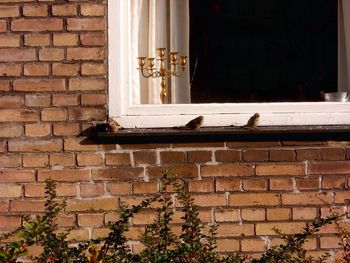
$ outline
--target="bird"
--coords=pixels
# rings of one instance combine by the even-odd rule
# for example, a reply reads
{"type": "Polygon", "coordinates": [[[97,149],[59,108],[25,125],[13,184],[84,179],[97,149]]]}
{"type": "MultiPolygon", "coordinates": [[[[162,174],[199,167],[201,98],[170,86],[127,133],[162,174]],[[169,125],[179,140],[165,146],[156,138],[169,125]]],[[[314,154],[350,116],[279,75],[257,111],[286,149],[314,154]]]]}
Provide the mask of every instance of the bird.
{"type": "Polygon", "coordinates": [[[252,129],[256,129],[259,124],[260,119],[260,115],[259,113],[255,113],[254,115],[250,117],[246,125],[240,126],[243,128],[252,129]]]}
{"type": "Polygon", "coordinates": [[[121,129],[122,129],[122,126],[117,122],[111,118],[108,118],[108,120],[106,124],[106,131],[111,132],[116,132],[121,129]]]}
{"type": "Polygon", "coordinates": [[[184,128],[188,129],[195,130],[199,129],[203,124],[204,120],[204,117],[203,116],[199,116],[195,118],[188,122],[184,127],[184,128]]]}
{"type": "Polygon", "coordinates": [[[121,125],[111,118],[108,118],[107,121],[102,122],[92,121],[92,125],[93,126],[89,127],[80,133],[79,136],[93,136],[97,134],[98,133],[112,132],[116,132],[121,129],[123,129],[123,127],[121,125]]]}

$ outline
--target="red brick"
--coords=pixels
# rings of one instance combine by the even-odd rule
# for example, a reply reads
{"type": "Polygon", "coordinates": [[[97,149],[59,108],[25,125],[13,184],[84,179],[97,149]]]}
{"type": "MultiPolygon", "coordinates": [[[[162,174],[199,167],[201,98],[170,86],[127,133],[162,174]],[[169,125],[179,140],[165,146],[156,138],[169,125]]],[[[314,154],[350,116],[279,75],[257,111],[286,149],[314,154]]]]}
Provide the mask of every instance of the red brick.
{"type": "Polygon", "coordinates": [[[5,124],[0,124],[0,137],[5,137],[12,138],[19,137],[23,135],[23,125],[11,124],[7,124],[3,123],[5,124]]]}
{"type": "Polygon", "coordinates": [[[135,151],[134,153],[133,151],[134,162],[137,164],[154,164],[156,161],[156,153],[153,151],[135,151]]]}
{"type": "Polygon", "coordinates": [[[26,167],[45,167],[49,165],[48,155],[44,154],[24,154],[23,157],[23,166],[26,167]]]}
{"type": "Polygon", "coordinates": [[[26,124],[25,126],[25,130],[26,136],[31,137],[42,137],[49,136],[51,133],[51,125],[49,124],[26,124]]]}
{"type": "Polygon", "coordinates": [[[104,120],[106,117],[106,110],[102,108],[92,108],[82,107],[80,108],[70,108],[69,111],[69,120],[104,120]]]}
{"type": "Polygon", "coordinates": [[[269,157],[270,161],[295,161],[296,157],[296,154],[294,149],[270,149],[269,152],[269,157]]]}
{"type": "Polygon", "coordinates": [[[109,165],[129,165],[130,163],[130,154],[128,153],[106,153],[106,164],[109,165]]]}
{"type": "Polygon", "coordinates": [[[21,19],[13,20],[11,24],[11,30],[14,31],[30,31],[34,32],[47,31],[58,31],[63,30],[63,21],[62,19],[52,18],[37,18],[33,19],[21,19]]]}
{"type": "Polygon", "coordinates": [[[235,209],[216,209],[215,212],[215,222],[236,222],[240,221],[240,215],[239,210],[235,209]]]}
{"type": "Polygon", "coordinates": [[[20,76],[21,72],[21,65],[19,64],[1,63],[0,64],[0,76],[20,76]]]}
{"type": "Polygon", "coordinates": [[[41,48],[39,51],[39,60],[42,61],[60,61],[64,59],[64,49],[56,48],[41,48]]]}
{"type": "Polygon", "coordinates": [[[0,167],[5,168],[12,168],[21,166],[22,162],[21,156],[19,155],[0,155],[0,167]]]}
{"type": "Polygon", "coordinates": [[[71,153],[51,153],[50,156],[50,165],[53,166],[60,166],[64,167],[75,166],[76,161],[75,160],[75,155],[71,153]]]}
{"type": "Polygon", "coordinates": [[[0,47],[19,47],[20,45],[20,37],[15,35],[0,35],[0,47]]]}
{"type": "Polygon", "coordinates": [[[292,190],[295,188],[294,184],[294,180],[291,178],[272,178],[268,181],[270,181],[270,190],[278,190],[285,191],[292,190]]]}
{"type": "Polygon", "coordinates": [[[152,193],[156,193],[158,189],[158,186],[156,182],[134,182],[133,186],[133,190],[134,194],[143,194],[152,193]]]}
{"type": "Polygon", "coordinates": [[[249,236],[253,236],[254,234],[254,225],[252,224],[220,224],[218,227],[217,233],[217,237],[230,237],[249,236]]]}
{"type": "Polygon", "coordinates": [[[10,89],[10,82],[7,80],[0,80],[0,91],[9,91],[10,89]]]}
{"type": "Polygon", "coordinates": [[[58,215],[55,221],[56,224],[60,227],[72,227],[76,225],[75,222],[75,215],[58,215]]]}
{"type": "Polygon", "coordinates": [[[202,207],[221,206],[226,206],[226,198],[225,194],[204,194],[202,195],[193,195],[194,201],[195,204],[202,207]]]}
{"type": "Polygon", "coordinates": [[[21,226],[21,216],[16,216],[4,215],[0,215],[0,229],[3,228],[17,228],[21,226]]]}
{"type": "Polygon", "coordinates": [[[3,109],[5,110],[0,110],[0,122],[7,122],[5,123],[14,122],[26,122],[37,121],[39,120],[39,116],[38,112],[34,110],[20,109],[3,109]]]}
{"type": "Polygon", "coordinates": [[[58,139],[44,140],[32,140],[26,139],[24,140],[15,140],[9,141],[8,147],[10,152],[57,152],[62,150],[63,149],[62,145],[62,141],[58,139]]]}
{"type": "Polygon", "coordinates": [[[20,185],[10,184],[0,184],[0,198],[12,198],[21,197],[22,193],[22,188],[20,185]]]}
{"type": "Polygon", "coordinates": [[[281,146],[281,143],[278,141],[237,141],[233,142],[226,142],[227,147],[235,149],[254,148],[264,148],[277,146],[281,146]]]}
{"type": "Polygon", "coordinates": [[[273,228],[276,228],[287,234],[293,234],[301,232],[305,226],[305,223],[299,222],[280,222],[276,223],[260,223],[256,224],[256,234],[259,235],[276,235],[276,233],[273,228]]]}
{"type": "Polygon", "coordinates": [[[335,248],[340,248],[339,241],[337,237],[320,237],[320,248],[324,249],[335,248]]]}
{"type": "Polygon", "coordinates": [[[243,180],[243,190],[246,191],[253,191],[266,190],[267,186],[267,184],[265,180],[259,179],[245,179],[247,180],[243,180]]]}
{"type": "Polygon", "coordinates": [[[212,152],[210,151],[188,151],[187,156],[188,162],[200,163],[204,163],[209,162],[212,160],[212,152]]]}
{"type": "MultiPolygon", "coordinates": [[[[16,17],[20,15],[19,10],[19,6],[5,5],[4,6],[0,6],[0,16],[1,18],[12,17],[16,17]]],[[[9,3],[9,1],[4,1],[4,3],[9,3]]]]}
{"type": "Polygon", "coordinates": [[[214,191],[214,181],[212,180],[192,180],[188,182],[189,191],[192,192],[205,192],[209,193],[214,191]]]}
{"type": "Polygon", "coordinates": [[[350,161],[328,161],[326,162],[311,162],[308,167],[308,173],[311,174],[332,174],[330,175],[339,174],[348,174],[350,170],[350,161]]]}
{"type": "Polygon", "coordinates": [[[66,4],[62,5],[52,5],[52,14],[55,16],[72,16],[77,15],[77,5],[75,4],[66,4]]]}
{"type": "Polygon", "coordinates": [[[346,186],[346,180],[345,176],[324,176],[322,179],[322,188],[325,189],[344,189],[346,186]]]}
{"type": "Polygon", "coordinates": [[[241,158],[241,151],[235,150],[217,150],[216,152],[215,150],[215,155],[216,161],[221,162],[226,162],[239,161],[241,158]]]}
{"type": "Polygon", "coordinates": [[[31,107],[46,107],[50,105],[51,100],[50,95],[31,95],[31,94],[25,96],[25,105],[31,107]]]}
{"type": "Polygon", "coordinates": [[[65,33],[61,33],[57,34],[54,34],[53,37],[53,42],[54,46],[78,46],[78,39],[79,39],[77,34],[65,33]]]}
{"type": "Polygon", "coordinates": [[[80,11],[81,15],[86,16],[104,16],[105,12],[105,6],[101,4],[82,4],[80,8],[80,11]]]}
{"type": "Polygon", "coordinates": [[[47,5],[40,5],[36,4],[34,5],[24,5],[23,8],[23,14],[24,16],[28,16],[43,17],[48,16],[48,9],[47,5]]]}
{"type": "Polygon", "coordinates": [[[57,124],[54,124],[53,127],[53,131],[54,135],[59,136],[74,136],[79,134],[80,132],[80,128],[79,124],[75,123],[61,123],[57,124]]]}
{"type": "MultiPolygon", "coordinates": [[[[160,159],[161,163],[181,163],[185,162],[186,157],[186,153],[181,151],[163,151],[165,152],[160,152],[160,159]]],[[[135,156],[135,153],[134,154],[135,156]]]]}
{"type": "Polygon", "coordinates": [[[234,193],[229,196],[229,202],[230,206],[239,206],[237,207],[245,206],[275,206],[280,204],[280,198],[278,194],[270,193],[253,193],[249,194],[245,193],[234,193]]]}
{"type": "Polygon", "coordinates": [[[283,193],[282,196],[282,204],[287,205],[311,205],[320,204],[331,203],[332,196],[331,193],[327,193],[309,192],[306,192],[302,193],[283,193]]]}
{"type": "Polygon", "coordinates": [[[0,170],[0,183],[14,183],[27,182],[31,182],[35,180],[35,171],[31,170],[20,170],[16,169],[18,170],[0,170]]]}
{"type": "Polygon", "coordinates": [[[46,108],[41,111],[41,117],[42,121],[65,121],[67,118],[66,114],[66,110],[61,108],[46,108]]]}
{"type": "Polygon", "coordinates": [[[54,63],[52,66],[52,71],[54,76],[77,76],[79,71],[79,66],[78,64],[64,63],[54,63]]]}
{"type": "Polygon", "coordinates": [[[165,170],[171,171],[172,174],[180,176],[186,178],[197,178],[198,176],[198,168],[194,165],[188,165],[184,164],[180,166],[173,165],[165,166],[158,166],[154,167],[150,166],[146,168],[146,172],[148,175],[150,179],[155,179],[159,178],[163,175],[165,170]]]}
{"type": "Polygon", "coordinates": [[[345,150],[344,148],[340,148],[328,147],[327,148],[323,147],[321,148],[311,148],[297,149],[297,156],[298,160],[344,160],[345,158],[345,150]]]}
{"type": "Polygon", "coordinates": [[[0,32],[6,32],[7,29],[6,20],[0,20],[0,32]]]}
{"type": "Polygon", "coordinates": [[[240,247],[239,245],[239,241],[234,239],[217,239],[217,249],[215,249],[219,252],[234,252],[239,251],[240,247]]]}
{"type": "Polygon", "coordinates": [[[104,105],[107,103],[107,99],[105,94],[99,94],[93,93],[95,94],[83,94],[81,97],[81,104],[84,105],[104,105]]]}
{"type": "Polygon", "coordinates": [[[50,43],[50,35],[48,34],[27,34],[24,36],[24,40],[25,46],[41,46],[39,47],[48,46],[50,43]]]}
{"type": "Polygon", "coordinates": [[[98,90],[105,90],[106,88],[106,80],[104,79],[97,79],[83,78],[75,79],[71,78],[69,81],[69,90],[74,91],[79,91],[98,90]]]}
{"type": "Polygon", "coordinates": [[[104,217],[103,214],[78,214],[78,226],[87,227],[98,227],[103,225],[103,221],[104,217]]]}
{"type": "Polygon", "coordinates": [[[92,170],[92,172],[93,180],[97,181],[98,180],[113,180],[117,181],[122,180],[131,180],[143,178],[144,174],[144,169],[142,168],[129,168],[121,167],[119,168],[112,168],[100,169],[92,170]]]}
{"type": "Polygon", "coordinates": [[[104,188],[104,184],[100,183],[102,184],[93,183],[95,184],[80,184],[80,195],[83,197],[103,196],[105,192],[104,188]]]}
{"type": "Polygon", "coordinates": [[[67,236],[67,241],[73,242],[82,241],[87,241],[89,238],[89,231],[86,229],[72,229],[74,230],[70,230],[68,235],[67,236]]]}
{"type": "Polygon", "coordinates": [[[103,18],[68,18],[67,21],[67,29],[70,31],[90,31],[105,30],[105,19],[103,18]]]}
{"type": "Polygon", "coordinates": [[[91,177],[90,172],[89,170],[83,170],[69,169],[65,169],[63,170],[39,170],[38,173],[38,181],[44,181],[47,179],[51,178],[52,180],[59,181],[73,182],[84,181],[90,181],[91,177]]]}
{"type": "Polygon", "coordinates": [[[13,212],[29,212],[33,213],[34,212],[43,212],[44,210],[44,201],[34,200],[29,200],[19,199],[17,200],[11,200],[10,203],[10,211],[13,212]]]}
{"type": "Polygon", "coordinates": [[[80,40],[82,45],[87,46],[101,46],[105,45],[105,34],[103,33],[83,33],[81,34],[80,35],[80,40]]]}
{"type": "Polygon", "coordinates": [[[24,75],[29,76],[44,76],[49,75],[49,65],[47,64],[41,64],[34,63],[30,64],[25,64],[24,67],[24,75]]]}
{"type": "Polygon", "coordinates": [[[64,147],[65,151],[97,151],[104,150],[102,151],[112,150],[116,148],[116,146],[111,144],[111,145],[101,145],[94,143],[96,142],[91,141],[91,144],[86,143],[84,144],[86,141],[84,137],[80,137],[76,138],[75,137],[71,137],[64,140],[64,147]],[[81,141],[85,140],[84,141],[84,142],[81,141]]]}
{"type": "Polygon", "coordinates": [[[347,199],[348,201],[350,198],[350,191],[337,191],[336,193],[335,191],[335,196],[334,201],[335,203],[339,203],[342,204],[346,202],[348,203],[347,199]]]}
{"type": "Polygon", "coordinates": [[[98,166],[103,164],[104,160],[102,154],[98,153],[78,153],[77,156],[77,162],[78,166],[98,166]]]}
{"type": "Polygon", "coordinates": [[[65,81],[62,79],[17,79],[19,80],[14,80],[13,86],[14,90],[19,91],[29,92],[30,91],[36,92],[57,91],[64,91],[65,89],[65,81]]]}
{"type": "MultiPolygon", "coordinates": [[[[105,49],[101,48],[68,48],[67,51],[67,60],[98,60],[103,60],[105,57],[105,49]]],[[[0,56],[0,60],[1,62],[1,58],[0,56]]]]}
{"type": "Polygon", "coordinates": [[[320,183],[319,178],[297,178],[296,180],[296,184],[298,189],[303,190],[309,189],[310,190],[314,189],[315,190],[320,189],[320,183]]]}
{"type": "Polygon", "coordinates": [[[317,209],[312,207],[293,207],[293,220],[312,220],[317,217],[317,209]]]}
{"type": "Polygon", "coordinates": [[[78,97],[78,95],[74,94],[56,94],[52,96],[52,102],[53,106],[75,106],[79,104],[78,97]]]}
{"type": "Polygon", "coordinates": [[[251,150],[247,150],[243,151],[243,160],[246,161],[267,161],[268,159],[268,150],[264,149],[249,149],[251,150]]]}
{"type": "Polygon", "coordinates": [[[143,225],[150,224],[156,221],[158,216],[157,215],[154,211],[141,211],[141,212],[136,214],[132,219],[132,223],[136,225],[143,225]]]}
{"type": "Polygon", "coordinates": [[[5,62],[20,61],[18,62],[32,61],[36,60],[35,51],[35,49],[31,48],[22,49],[18,48],[0,48],[0,62],[5,62]]]}
{"type": "Polygon", "coordinates": [[[117,200],[114,198],[103,198],[101,199],[83,199],[79,200],[75,199],[68,199],[67,202],[66,211],[68,212],[72,212],[77,211],[75,212],[90,211],[112,211],[116,209],[117,205],[117,200]]]}
{"type": "Polygon", "coordinates": [[[261,208],[245,208],[241,210],[241,216],[244,221],[265,221],[265,209],[261,208]]]}
{"type": "Polygon", "coordinates": [[[228,178],[220,178],[216,179],[216,185],[215,183],[216,191],[219,192],[225,192],[240,191],[241,189],[241,184],[240,180],[228,178]]]}
{"type": "Polygon", "coordinates": [[[8,201],[0,200],[0,213],[4,213],[9,211],[9,203],[8,201]]]}
{"type": "Polygon", "coordinates": [[[274,164],[257,164],[256,167],[256,175],[263,176],[269,176],[267,175],[273,176],[277,175],[278,176],[283,176],[288,175],[299,176],[306,175],[306,164],[302,163],[288,164],[281,163],[278,163],[274,164]]]}
{"type": "Polygon", "coordinates": [[[105,64],[87,63],[83,63],[81,67],[81,74],[84,75],[90,76],[97,75],[106,75],[107,71],[106,66],[105,64]]]}
{"type": "Polygon", "coordinates": [[[252,176],[253,174],[253,167],[252,165],[244,164],[220,164],[218,165],[211,165],[203,166],[201,169],[201,175],[204,177],[222,177],[241,176],[252,176]]]}
{"type": "MultiPolygon", "coordinates": [[[[58,183],[60,184],[56,184],[56,191],[58,196],[67,197],[73,197],[77,195],[77,188],[75,184],[66,184],[58,183]]],[[[28,197],[44,197],[45,195],[45,184],[28,184],[26,185],[25,186],[25,196],[28,197]]]]}
{"type": "Polygon", "coordinates": [[[244,252],[263,252],[265,249],[265,241],[260,239],[245,239],[241,241],[241,250],[244,252]]]}
{"type": "Polygon", "coordinates": [[[131,184],[127,182],[122,182],[124,183],[109,183],[107,184],[107,188],[110,194],[113,195],[130,195],[131,193],[131,184]]]}
{"type": "Polygon", "coordinates": [[[270,208],[268,209],[267,210],[267,220],[270,221],[285,221],[290,219],[291,217],[291,210],[288,208],[270,208]]]}

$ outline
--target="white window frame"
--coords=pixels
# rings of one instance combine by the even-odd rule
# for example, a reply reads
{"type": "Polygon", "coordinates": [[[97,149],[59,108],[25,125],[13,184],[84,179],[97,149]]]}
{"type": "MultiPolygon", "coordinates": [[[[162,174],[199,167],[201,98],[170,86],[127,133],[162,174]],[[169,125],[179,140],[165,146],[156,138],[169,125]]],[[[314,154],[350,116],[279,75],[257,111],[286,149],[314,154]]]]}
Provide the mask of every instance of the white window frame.
{"type": "Polygon", "coordinates": [[[108,0],[108,48],[109,116],[115,119],[125,128],[152,128],[171,127],[184,125],[190,120],[200,115],[204,116],[204,126],[221,126],[242,125],[246,123],[250,116],[257,112],[260,113],[261,119],[260,126],[314,125],[350,125],[350,102],[304,102],[282,103],[226,103],[190,104],[146,105],[132,105],[131,100],[131,81],[129,57],[128,56],[129,50],[130,32],[129,28],[130,16],[129,0],[108,0]]]}

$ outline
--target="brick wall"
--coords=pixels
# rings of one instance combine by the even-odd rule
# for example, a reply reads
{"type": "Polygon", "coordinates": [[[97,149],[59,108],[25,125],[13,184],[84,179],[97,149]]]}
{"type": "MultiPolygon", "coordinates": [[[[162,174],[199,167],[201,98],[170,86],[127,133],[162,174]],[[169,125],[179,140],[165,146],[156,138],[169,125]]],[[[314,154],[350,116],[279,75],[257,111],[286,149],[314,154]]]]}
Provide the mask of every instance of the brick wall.
{"type": "MultiPolygon", "coordinates": [[[[104,1],[80,0],[0,0],[0,195],[0,231],[4,232],[21,225],[21,214],[43,211],[44,182],[47,177],[58,181],[57,194],[68,201],[66,211],[59,218],[59,224],[64,227],[75,227],[70,236],[72,240],[84,240],[107,232],[106,223],[115,218],[116,197],[121,197],[130,205],[158,190],[158,179],[163,169],[168,168],[189,178],[189,187],[201,209],[201,217],[204,222],[218,222],[218,250],[223,251],[238,250],[252,254],[261,252],[269,244],[275,244],[279,242],[271,229],[274,225],[287,232],[298,231],[310,220],[317,216],[324,216],[329,213],[327,204],[331,204],[343,213],[348,211],[344,200],[349,199],[350,147],[348,142],[336,142],[316,141],[305,142],[277,141],[242,142],[172,143],[143,145],[79,144],[83,138],[76,136],[90,124],[89,119],[104,120],[106,115],[107,82],[106,77],[106,13],[104,1]]],[[[334,236],[334,227],[327,227],[307,245],[315,254],[321,250],[332,251],[338,246],[334,236]]],[[[151,212],[134,218],[130,236],[136,240],[141,226],[155,217],[151,212]]]]}

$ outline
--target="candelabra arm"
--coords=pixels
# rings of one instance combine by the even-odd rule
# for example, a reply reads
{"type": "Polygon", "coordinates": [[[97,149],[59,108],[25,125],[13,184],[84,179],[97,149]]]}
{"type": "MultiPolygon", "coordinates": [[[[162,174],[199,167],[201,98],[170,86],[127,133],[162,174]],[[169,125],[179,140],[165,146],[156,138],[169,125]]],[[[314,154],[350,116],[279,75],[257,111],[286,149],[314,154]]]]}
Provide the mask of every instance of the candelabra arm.
{"type": "Polygon", "coordinates": [[[163,76],[161,78],[161,88],[160,97],[162,104],[165,104],[166,102],[167,96],[166,85],[167,87],[166,78],[167,77],[163,76]]]}

